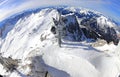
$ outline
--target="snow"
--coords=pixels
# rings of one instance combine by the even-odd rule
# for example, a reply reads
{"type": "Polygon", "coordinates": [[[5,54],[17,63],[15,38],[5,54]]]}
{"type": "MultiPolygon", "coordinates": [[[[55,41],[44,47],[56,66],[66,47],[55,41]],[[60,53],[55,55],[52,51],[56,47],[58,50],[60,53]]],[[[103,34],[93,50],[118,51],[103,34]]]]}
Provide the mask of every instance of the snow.
{"type": "Polygon", "coordinates": [[[43,58],[46,64],[48,64],[50,66],[57,68],[70,74],[71,77],[81,77],[79,76],[86,77],[107,77],[105,76],[113,77],[117,75],[118,74],[119,74],[118,68],[116,67],[116,63],[120,61],[115,57],[107,55],[109,54],[103,53],[98,51],[97,53],[93,48],[89,48],[89,50],[85,50],[85,47],[86,49],[88,48],[84,46],[80,44],[79,48],[74,48],[75,46],[75,44],[73,48],[68,48],[64,47],[66,48],[53,47],[53,46],[49,48],[46,48],[46,52],[43,56],[43,58]],[[48,51],[49,49],[49,53],[48,51]]]}
{"type": "Polygon", "coordinates": [[[33,73],[34,77],[38,77],[42,76],[43,77],[43,75],[46,70],[54,77],[117,77],[120,73],[120,57],[115,55],[119,53],[114,53],[119,49],[119,43],[118,47],[111,45],[105,45],[102,47],[98,47],[94,48],[84,43],[79,42],[75,42],[63,41],[61,49],[58,45],[57,40],[54,35],[50,32],[51,27],[54,25],[52,18],[59,19],[59,15],[57,11],[53,9],[44,9],[39,12],[23,18],[18,21],[13,28],[7,35],[2,44],[1,50],[2,56],[7,57],[11,56],[12,58],[17,59],[21,59],[21,61],[17,70],[11,73],[6,73],[6,71],[2,71],[5,69],[0,65],[0,74],[5,75],[10,75],[7,77],[29,77],[29,74],[33,73]],[[115,52],[114,50],[117,48],[118,48],[115,52]],[[106,53],[105,50],[109,50],[106,53]],[[41,62],[41,58],[42,56],[42,60],[41,62]],[[108,52],[113,52],[111,53],[108,52]],[[40,72],[42,71],[43,73],[40,72]]]}
{"type": "Polygon", "coordinates": [[[114,54],[119,57],[119,61],[120,59],[120,41],[119,43],[115,50],[114,54]]]}
{"type": "Polygon", "coordinates": [[[109,27],[115,27],[115,24],[113,23],[105,17],[104,16],[100,16],[97,20],[98,24],[101,24],[104,28],[104,25],[109,25],[109,27]]]}
{"type": "Polygon", "coordinates": [[[108,52],[112,51],[111,52],[113,51],[114,52],[117,46],[113,44],[104,44],[106,45],[95,47],[95,48],[101,51],[110,51],[108,52]]]}
{"type": "Polygon", "coordinates": [[[80,13],[88,15],[87,14],[89,15],[89,11],[85,9],[83,10],[81,10],[80,13]]]}

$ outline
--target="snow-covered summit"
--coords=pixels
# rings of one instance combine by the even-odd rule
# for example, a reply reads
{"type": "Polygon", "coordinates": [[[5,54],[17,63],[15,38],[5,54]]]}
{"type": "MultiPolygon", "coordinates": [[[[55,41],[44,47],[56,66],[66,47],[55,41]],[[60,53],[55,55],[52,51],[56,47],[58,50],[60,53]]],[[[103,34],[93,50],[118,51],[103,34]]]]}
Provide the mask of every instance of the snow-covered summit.
{"type": "MultiPolygon", "coordinates": [[[[38,12],[31,11],[19,14],[0,23],[3,25],[0,29],[0,51],[3,57],[11,57],[14,59],[20,59],[21,61],[16,69],[18,70],[10,73],[5,71],[5,70],[1,65],[0,67],[1,67],[0,71],[2,75],[6,75],[9,77],[45,77],[47,71],[50,75],[50,77],[118,77],[120,73],[119,66],[120,62],[118,56],[114,55],[114,51],[108,51],[110,52],[102,51],[102,47],[100,48],[95,49],[85,42],[91,39],[95,41],[99,39],[103,39],[107,41],[108,43],[112,41],[116,44],[118,43],[118,39],[116,31],[116,25],[110,20],[98,13],[93,11],[88,10],[82,11],[82,9],[71,7],[73,8],[49,8],[38,10],[36,11],[38,12]],[[61,39],[61,47],[58,46],[59,36],[61,39]]],[[[116,47],[115,45],[111,45],[110,47],[106,44],[108,46],[108,50],[110,48],[114,50],[116,47]]]]}
{"type": "MultiPolygon", "coordinates": [[[[86,34],[84,30],[87,30],[89,32],[93,33],[93,31],[99,36],[100,34],[100,39],[101,38],[107,41],[107,42],[111,42],[112,41],[116,44],[118,44],[118,40],[113,40],[115,39],[113,38],[118,39],[117,34],[118,33],[119,33],[117,25],[109,19],[104,16],[98,12],[92,11],[87,9],[75,8],[74,7],[60,8],[56,7],[58,8],[48,8],[44,11],[46,12],[47,9],[47,11],[48,15],[51,10],[55,10],[59,13],[58,16],[60,15],[63,16],[63,19],[60,19],[61,20],[65,23],[63,20],[64,19],[68,20],[67,19],[67,16],[65,16],[71,14],[75,16],[75,18],[76,18],[78,19],[74,21],[76,22],[79,24],[77,25],[81,27],[79,28],[84,27],[84,28],[85,29],[81,31],[85,34],[83,35],[87,35],[86,34]],[[104,36],[110,36],[114,37],[109,39],[104,36]],[[89,30],[87,29],[93,28],[94,26],[94,29],[89,30]],[[110,34],[111,31],[113,35],[110,34]],[[111,30],[112,28],[112,32],[111,30]]],[[[43,10],[40,9],[35,9],[37,10],[32,10],[21,13],[15,16],[11,16],[11,17],[1,22],[0,35],[1,38],[5,38],[10,30],[15,26],[18,21],[23,20],[23,19],[28,17],[32,15],[33,14],[40,13],[38,12],[43,10]]],[[[69,19],[68,17],[69,20],[73,21],[75,20],[73,19],[69,19]]],[[[85,36],[87,37],[88,38],[92,38],[90,37],[89,37],[86,36],[92,36],[90,35],[85,36]]],[[[99,38],[99,37],[94,36],[97,38],[99,38]]],[[[66,22],[70,23],[69,21],[66,22]]],[[[92,39],[94,39],[93,36],[92,39]]],[[[57,18],[59,19],[59,17],[57,18]]]]}

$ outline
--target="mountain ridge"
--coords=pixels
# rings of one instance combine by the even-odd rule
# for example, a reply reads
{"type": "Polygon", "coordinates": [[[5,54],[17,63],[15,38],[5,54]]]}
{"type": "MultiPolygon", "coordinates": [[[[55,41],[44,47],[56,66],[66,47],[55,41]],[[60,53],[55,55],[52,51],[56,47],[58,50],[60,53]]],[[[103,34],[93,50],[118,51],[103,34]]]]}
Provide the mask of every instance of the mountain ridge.
{"type": "MultiPolygon", "coordinates": [[[[98,12],[89,10],[88,9],[84,9],[71,7],[65,7],[67,8],[61,7],[56,7],[54,8],[47,8],[52,10],[53,9],[54,9],[58,11],[61,15],[74,14],[77,18],[77,22],[78,20],[79,25],[82,25],[81,20],[82,18],[83,21],[87,19],[88,21],[92,18],[95,18],[95,20],[100,17],[104,17],[104,16],[98,12]]],[[[2,22],[1,23],[2,26],[3,24],[3,28],[1,25],[0,31],[0,37],[5,38],[7,34],[14,26],[14,23],[15,25],[18,21],[18,20],[31,15],[32,14],[38,13],[38,12],[42,10],[43,9],[37,8],[39,9],[31,10],[27,11],[19,14],[15,16],[12,16],[6,20],[5,20],[2,22]],[[6,30],[6,26],[10,27],[11,28],[7,28],[6,30]],[[4,31],[5,30],[7,31],[4,31]]],[[[113,21],[105,17],[101,19],[103,19],[104,20],[100,22],[100,25],[102,25],[101,23],[104,21],[108,21],[104,23],[103,22],[103,26],[105,24],[111,26],[115,27],[113,28],[116,29],[116,32],[119,32],[119,30],[117,26],[113,26],[116,25],[113,21]],[[110,25],[105,23],[107,23],[107,22],[111,24],[110,25]]]]}
{"type": "MultiPolygon", "coordinates": [[[[109,23],[105,23],[105,27],[104,25],[97,23],[97,19],[102,19],[98,22],[104,21],[103,22],[108,20],[106,18],[105,20],[100,18],[92,17],[94,14],[90,16],[90,14],[87,15],[87,11],[85,11],[85,15],[83,10],[82,13],[84,14],[75,13],[73,8],[73,13],[69,13],[69,9],[68,11],[64,11],[65,15],[59,13],[57,9],[51,8],[53,9],[47,8],[39,11],[26,16],[19,16],[15,18],[17,22],[11,23],[12,20],[8,21],[9,24],[6,23],[6,28],[5,28],[3,34],[4,38],[0,38],[1,45],[0,50],[1,56],[4,58],[9,58],[13,60],[20,60],[20,63],[17,64],[17,66],[13,72],[8,72],[0,65],[0,71],[1,75],[4,75],[8,77],[45,77],[47,73],[48,74],[52,77],[105,77],[118,77],[120,73],[119,67],[120,63],[119,58],[120,58],[119,53],[119,51],[115,51],[116,47],[115,45],[111,44],[104,43],[104,40],[102,46],[94,47],[89,44],[89,43],[93,43],[95,41],[100,39],[97,38],[101,36],[106,37],[104,34],[110,36],[110,41],[115,41],[112,39],[117,37],[111,34],[116,34],[115,29],[112,29],[112,26],[106,25],[109,23]]],[[[110,23],[108,24],[113,23],[108,21],[108,22],[110,23]]],[[[64,8],[65,10],[69,8],[64,8]]],[[[5,65],[3,66],[6,66],[6,62],[5,65]]],[[[100,43],[101,45],[101,40],[100,43]]]]}

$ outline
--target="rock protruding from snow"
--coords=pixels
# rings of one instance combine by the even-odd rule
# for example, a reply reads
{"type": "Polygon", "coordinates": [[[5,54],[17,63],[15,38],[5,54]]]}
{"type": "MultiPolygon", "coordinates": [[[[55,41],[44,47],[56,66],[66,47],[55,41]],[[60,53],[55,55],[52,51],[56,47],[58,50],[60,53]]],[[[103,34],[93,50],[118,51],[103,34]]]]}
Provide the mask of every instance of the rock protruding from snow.
{"type": "MultiPolygon", "coordinates": [[[[118,28],[117,25],[118,24],[116,24],[111,20],[107,18],[101,14],[97,12],[84,9],[67,8],[66,8],[59,8],[58,10],[61,14],[66,16],[71,14],[76,16],[77,18],[77,20],[81,29],[82,29],[82,31],[88,40],[89,38],[91,39],[95,39],[93,40],[99,39],[103,39],[107,41],[107,43],[114,42],[115,45],[117,45],[119,41],[119,39],[117,35],[119,32],[117,28],[118,28]]],[[[84,38],[85,40],[85,37],[84,38]]]]}
{"type": "MultiPolygon", "coordinates": [[[[102,15],[102,14],[92,11],[83,9],[67,8],[53,8],[51,9],[47,9],[44,11],[42,10],[40,11],[43,11],[43,15],[46,15],[47,17],[48,14],[54,16],[56,15],[57,17],[55,18],[58,22],[63,23],[64,23],[64,25],[62,24],[60,25],[64,27],[63,30],[65,33],[66,31],[66,36],[70,36],[68,37],[67,38],[67,39],[76,41],[80,41],[84,39],[84,40],[86,39],[90,39],[97,40],[99,37],[99,39],[103,39],[107,41],[107,43],[111,42],[113,41],[115,45],[117,45],[119,41],[119,39],[117,35],[116,24],[109,19],[102,15]],[[53,14],[49,13],[52,11],[55,13],[53,14]],[[44,12],[45,12],[47,13],[44,14],[44,12]],[[61,20],[62,22],[58,21],[61,20]],[[47,12],[45,11],[47,10],[47,12]],[[57,12],[54,12],[55,11],[57,12]]],[[[26,12],[22,14],[14,16],[12,18],[5,20],[2,22],[3,26],[4,27],[0,28],[0,36],[1,38],[5,38],[10,31],[16,24],[17,23],[21,21],[22,20],[24,20],[31,15],[33,15],[37,13],[33,11],[34,12],[29,11],[31,12],[26,12]],[[13,21],[15,22],[12,22],[13,21]]],[[[20,30],[20,28],[16,29],[19,30],[20,30]]],[[[55,34],[55,30],[53,33],[55,34]]],[[[41,16],[40,14],[39,16],[41,16]]]]}
{"type": "Polygon", "coordinates": [[[9,57],[10,58],[5,58],[0,55],[0,64],[2,64],[2,67],[3,65],[6,70],[11,72],[17,68],[19,61],[20,60],[15,60],[9,57]]]}
{"type": "Polygon", "coordinates": [[[104,23],[105,19],[101,19],[104,20],[103,22],[100,23],[99,20],[98,20],[95,18],[91,18],[89,19],[84,19],[81,21],[81,25],[85,26],[85,30],[82,32],[88,32],[86,33],[88,34],[84,33],[88,38],[92,38],[96,39],[99,38],[103,39],[107,41],[107,43],[109,43],[113,41],[115,45],[117,45],[119,41],[117,34],[114,28],[114,25],[111,25],[107,24],[107,22],[111,22],[106,20],[106,24],[105,21],[104,23]]]}
{"type": "Polygon", "coordinates": [[[62,20],[65,25],[65,31],[66,29],[65,33],[66,32],[65,36],[66,34],[66,37],[72,38],[70,39],[76,41],[81,41],[82,33],[82,31],[80,27],[79,28],[79,24],[75,15],[67,15],[63,17],[62,20]]]}

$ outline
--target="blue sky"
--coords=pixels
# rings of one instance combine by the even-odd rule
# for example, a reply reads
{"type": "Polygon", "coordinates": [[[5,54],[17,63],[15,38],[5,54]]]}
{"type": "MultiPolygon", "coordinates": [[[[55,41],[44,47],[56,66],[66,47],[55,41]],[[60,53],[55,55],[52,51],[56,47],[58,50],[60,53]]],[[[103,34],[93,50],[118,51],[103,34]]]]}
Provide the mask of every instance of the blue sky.
{"type": "Polygon", "coordinates": [[[102,13],[103,14],[108,17],[114,20],[120,24],[120,0],[0,0],[0,21],[1,21],[6,18],[14,14],[14,13],[21,12],[21,11],[33,8],[41,7],[50,6],[65,5],[70,6],[81,7],[90,9],[95,10],[102,13]]]}

